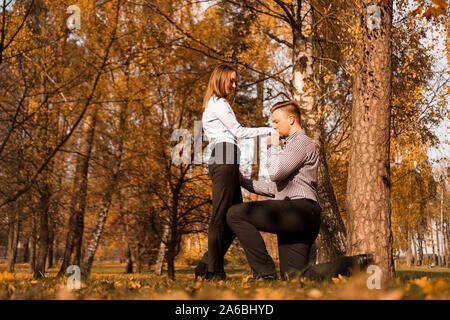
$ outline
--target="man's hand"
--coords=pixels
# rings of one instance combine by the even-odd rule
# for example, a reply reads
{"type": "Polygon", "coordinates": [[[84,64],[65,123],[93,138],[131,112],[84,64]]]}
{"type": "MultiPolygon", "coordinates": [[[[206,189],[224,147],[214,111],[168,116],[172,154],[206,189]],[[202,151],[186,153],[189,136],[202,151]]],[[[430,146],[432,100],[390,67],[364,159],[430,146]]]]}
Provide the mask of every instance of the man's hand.
{"type": "Polygon", "coordinates": [[[277,146],[281,144],[281,140],[279,135],[278,132],[275,131],[274,133],[270,134],[270,135],[267,139],[267,143],[269,146],[269,144],[277,146]]]}

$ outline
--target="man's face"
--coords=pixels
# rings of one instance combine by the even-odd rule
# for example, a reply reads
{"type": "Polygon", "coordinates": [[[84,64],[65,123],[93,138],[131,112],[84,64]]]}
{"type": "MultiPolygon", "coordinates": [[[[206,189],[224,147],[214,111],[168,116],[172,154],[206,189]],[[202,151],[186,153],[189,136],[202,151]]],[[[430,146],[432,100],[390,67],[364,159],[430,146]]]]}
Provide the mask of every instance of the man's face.
{"type": "Polygon", "coordinates": [[[280,137],[280,138],[284,138],[288,136],[289,136],[290,129],[291,125],[290,122],[292,122],[292,116],[291,116],[285,111],[281,108],[282,109],[277,109],[272,113],[273,127],[279,133],[280,137]]]}

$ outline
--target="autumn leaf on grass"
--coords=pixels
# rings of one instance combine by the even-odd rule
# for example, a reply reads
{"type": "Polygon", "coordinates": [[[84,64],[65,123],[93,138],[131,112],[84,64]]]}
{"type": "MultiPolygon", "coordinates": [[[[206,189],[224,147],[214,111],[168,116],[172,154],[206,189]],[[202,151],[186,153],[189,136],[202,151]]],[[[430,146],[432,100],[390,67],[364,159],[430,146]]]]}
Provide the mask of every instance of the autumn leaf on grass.
{"type": "Polygon", "coordinates": [[[252,276],[250,275],[248,275],[244,277],[242,281],[243,283],[247,283],[252,276]]]}
{"type": "Polygon", "coordinates": [[[0,284],[8,284],[12,283],[16,281],[15,275],[6,271],[5,271],[1,273],[0,274],[0,284]]]}
{"type": "Polygon", "coordinates": [[[428,294],[432,292],[433,291],[433,287],[430,281],[427,277],[423,277],[419,279],[414,279],[412,282],[421,288],[424,294],[428,294]]]}
{"type": "Polygon", "coordinates": [[[192,288],[197,289],[198,289],[202,286],[202,282],[200,281],[196,281],[194,287],[192,288]]]}
{"type": "Polygon", "coordinates": [[[441,277],[439,277],[439,279],[435,282],[434,287],[434,289],[435,293],[439,293],[439,292],[447,290],[449,287],[449,286],[445,280],[441,277]]]}
{"type": "Polygon", "coordinates": [[[341,274],[338,274],[338,278],[334,277],[332,277],[332,281],[336,284],[341,283],[346,283],[347,281],[346,277],[345,279],[341,274]]]}
{"type": "Polygon", "coordinates": [[[132,289],[139,289],[141,286],[142,285],[138,282],[132,281],[129,282],[129,287],[132,289]]]}

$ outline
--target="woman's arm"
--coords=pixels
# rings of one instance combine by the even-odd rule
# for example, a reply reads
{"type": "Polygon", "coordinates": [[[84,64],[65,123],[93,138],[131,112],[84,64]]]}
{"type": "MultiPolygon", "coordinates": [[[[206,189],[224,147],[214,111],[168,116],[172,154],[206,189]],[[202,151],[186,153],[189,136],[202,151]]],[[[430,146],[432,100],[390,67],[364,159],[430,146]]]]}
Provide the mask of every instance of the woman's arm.
{"type": "Polygon", "coordinates": [[[269,134],[275,130],[273,128],[267,127],[247,128],[242,126],[236,119],[235,115],[228,102],[224,99],[217,99],[214,104],[210,106],[212,112],[236,138],[251,138],[256,137],[260,135],[265,135],[269,134]]]}

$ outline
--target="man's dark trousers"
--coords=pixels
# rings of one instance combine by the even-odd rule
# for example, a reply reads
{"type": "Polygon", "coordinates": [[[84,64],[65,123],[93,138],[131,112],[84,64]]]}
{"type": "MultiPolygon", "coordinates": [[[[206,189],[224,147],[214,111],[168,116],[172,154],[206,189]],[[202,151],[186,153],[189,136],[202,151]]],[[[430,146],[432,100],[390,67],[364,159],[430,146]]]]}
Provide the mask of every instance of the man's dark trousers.
{"type": "Polygon", "coordinates": [[[276,270],[274,262],[267,252],[264,241],[259,232],[260,231],[277,234],[280,264],[280,271],[282,275],[294,275],[299,273],[307,266],[309,253],[311,246],[319,233],[321,208],[317,202],[307,199],[294,199],[292,200],[272,200],[248,202],[231,206],[227,213],[227,222],[231,229],[235,233],[244,249],[248,262],[256,276],[262,276],[275,274],[276,270]]]}

